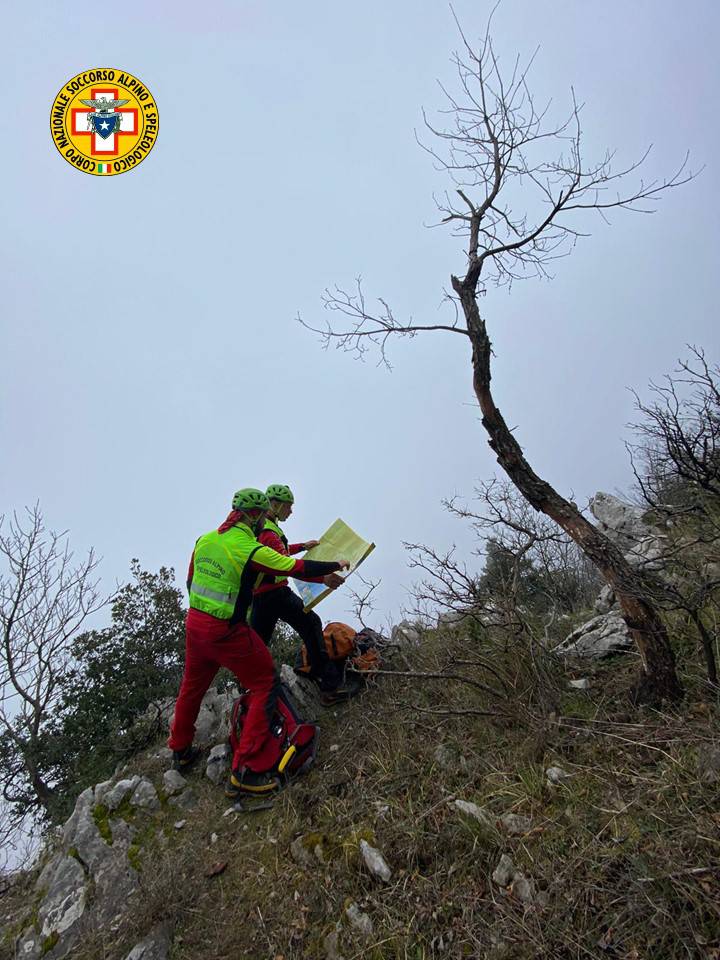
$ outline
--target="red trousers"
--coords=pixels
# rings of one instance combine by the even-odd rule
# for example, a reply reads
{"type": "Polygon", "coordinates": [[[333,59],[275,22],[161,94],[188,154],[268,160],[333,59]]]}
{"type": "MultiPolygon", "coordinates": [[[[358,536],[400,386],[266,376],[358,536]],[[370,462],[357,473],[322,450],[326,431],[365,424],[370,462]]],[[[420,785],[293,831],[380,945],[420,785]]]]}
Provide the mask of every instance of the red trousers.
{"type": "Polygon", "coordinates": [[[260,637],[245,623],[231,625],[208,614],[190,608],[186,621],[186,655],[184,672],[171,726],[168,746],[175,751],[182,750],[192,743],[201,702],[220,667],[225,667],[234,673],[240,686],[250,691],[251,697],[240,740],[233,759],[233,771],[245,767],[261,773],[273,766],[276,748],[270,735],[269,724],[274,713],[279,685],[279,679],[270,653],[260,637]]]}

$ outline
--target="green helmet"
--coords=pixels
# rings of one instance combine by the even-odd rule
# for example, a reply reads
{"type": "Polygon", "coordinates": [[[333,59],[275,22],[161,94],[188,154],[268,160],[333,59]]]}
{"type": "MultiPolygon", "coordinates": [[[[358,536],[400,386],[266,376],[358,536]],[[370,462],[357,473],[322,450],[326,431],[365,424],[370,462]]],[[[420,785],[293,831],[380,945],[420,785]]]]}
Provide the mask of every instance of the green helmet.
{"type": "Polygon", "coordinates": [[[257,509],[267,511],[270,505],[267,497],[261,490],[254,488],[243,488],[234,494],[232,502],[232,509],[237,511],[257,509]]]}
{"type": "Polygon", "coordinates": [[[289,486],[282,484],[271,484],[266,491],[266,495],[268,499],[273,499],[290,504],[294,503],[294,496],[289,486]]]}

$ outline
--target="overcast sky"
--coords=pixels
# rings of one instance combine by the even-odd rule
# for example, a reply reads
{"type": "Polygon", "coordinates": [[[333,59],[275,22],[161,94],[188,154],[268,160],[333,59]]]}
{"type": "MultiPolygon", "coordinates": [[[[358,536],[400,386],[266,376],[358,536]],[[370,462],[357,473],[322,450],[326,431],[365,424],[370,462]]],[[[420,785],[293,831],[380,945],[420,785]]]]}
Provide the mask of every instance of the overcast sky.
{"type": "MultiPolygon", "coordinates": [[[[427,229],[435,214],[432,195],[448,185],[413,139],[423,117],[444,105],[437,81],[453,86],[457,32],[447,3],[367,0],[363,3],[136,2],[110,9],[83,1],[38,0],[4,7],[1,175],[3,300],[0,513],[40,500],[50,526],[69,529],[75,549],[97,548],[107,588],[126,577],[133,556],[149,569],[171,564],[183,578],[194,539],[223,520],[235,488],[289,482],[298,497],[289,539],[317,537],[339,515],[378,546],[365,571],[383,580],[380,611],[397,619],[413,576],[402,547],[404,539],[470,550],[471,541],[441,507],[441,497],[471,494],[474,482],[495,472],[472,395],[468,344],[459,337],[435,333],[391,345],[392,372],[321,347],[296,321],[322,322],[321,291],[362,275],[367,295],[387,298],[399,316],[443,323],[442,295],[450,273],[463,271],[463,247],[443,229],[427,229]],[[87,177],[62,160],[48,135],[49,108],[58,89],[76,73],[98,65],[128,70],[148,85],[160,108],[160,133],[155,150],[135,171],[113,178],[87,177]]],[[[671,174],[689,148],[692,167],[706,166],[698,180],[664,198],[655,216],[615,213],[610,228],[594,219],[571,257],[557,263],[553,282],[528,281],[482,301],[495,347],[495,398],[538,472],[582,503],[597,490],[625,489],[630,478],[623,442],[633,406],[627,390],[671,369],[690,341],[718,355],[718,53],[720,8],[714,0],[612,0],[596,5],[567,0],[504,0],[494,20],[494,40],[504,62],[539,48],[531,83],[539,99],[552,97],[559,116],[573,87],[582,103],[587,158],[617,147],[620,161],[633,160],[652,142],[647,176],[671,174]]],[[[470,38],[480,35],[490,4],[456,0],[455,10],[470,38]]],[[[320,608],[326,617],[347,617],[347,600],[338,594],[320,608]]]]}

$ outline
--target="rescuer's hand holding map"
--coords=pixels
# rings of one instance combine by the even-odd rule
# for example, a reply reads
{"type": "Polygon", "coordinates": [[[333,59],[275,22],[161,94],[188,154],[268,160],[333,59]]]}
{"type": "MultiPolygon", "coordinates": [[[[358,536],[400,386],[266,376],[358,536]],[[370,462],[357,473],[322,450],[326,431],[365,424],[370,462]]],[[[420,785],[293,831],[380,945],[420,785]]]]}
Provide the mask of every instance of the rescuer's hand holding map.
{"type": "MultiPolygon", "coordinates": [[[[341,519],[337,519],[322,536],[319,542],[306,552],[303,557],[304,560],[317,560],[334,559],[340,555],[349,562],[348,575],[354,571],[375,548],[375,544],[364,540],[341,519]]],[[[296,582],[296,587],[307,611],[316,605],[326,596],[332,592],[332,588],[323,583],[296,582]]]]}

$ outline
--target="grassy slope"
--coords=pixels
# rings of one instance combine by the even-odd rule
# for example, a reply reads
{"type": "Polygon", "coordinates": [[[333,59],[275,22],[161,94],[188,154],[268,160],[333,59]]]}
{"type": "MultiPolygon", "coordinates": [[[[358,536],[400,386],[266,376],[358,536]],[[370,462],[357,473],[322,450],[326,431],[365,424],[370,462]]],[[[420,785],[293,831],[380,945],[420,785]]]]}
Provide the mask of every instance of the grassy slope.
{"type": "MultiPolygon", "coordinates": [[[[344,959],[602,957],[656,960],[679,957],[720,958],[720,820],[717,784],[702,782],[696,753],[720,742],[717,708],[700,701],[685,703],[681,714],[631,713],[621,699],[601,691],[615,689],[631,665],[599,670],[592,693],[567,692],[560,676],[555,710],[532,719],[511,707],[504,718],[444,717],[416,712],[410,701],[428,710],[486,707],[478,693],[458,684],[436,683],[410,687],[408,681],[387,678],[356,701],[322,717],[322,748],[316,769],[279,798],[272,812],[223,817],[229,803],[198,773],[194,778],[201,805],[190,815],[167,808],[161,815],[165,830],[145,838],[136,853],[144,890],[143,902],[120,946],[105,936],[75,960],[124,958],[131,945],[158,920],[169,919],[176,925],[172,960],[239,958],[325,958],[327,936],[339,927],[339,951],[344,959]],[[512,837],[460,814],[449,802],[452,797],[473,801],[499,816],[510,811],[530,817],[533,826],[525,836],[512,837]],[[540,901],[528,906],[490,878],[503,852],[536,883],[540,901]],[[394,873],[387,885],[373,879],[360,863],[358,844],[363,837],[382,850],[394,873]],[[374,935],[366,942],[352,930],[343,911],[353,901],[373,920],[374,935]],[[311,866],[301,866],[291,857],[290,844],[300,835],[315,858],[311,866]],[[554,763],[573,775],[560,786],[548,786],[544,770],[554,763]],[[435,749],[444,743],[451,761],[436,762],[435,749]],[[227,862],[227,869],[209,878],[213,865],[227,862]],[[188,823],[178,832],[171,824],[182,816],[188,823]]],[[[463,643],[435,637],[415,668],[435,670],[442,656],[463,654],[463,643]]]]}

